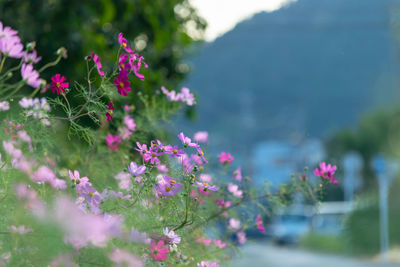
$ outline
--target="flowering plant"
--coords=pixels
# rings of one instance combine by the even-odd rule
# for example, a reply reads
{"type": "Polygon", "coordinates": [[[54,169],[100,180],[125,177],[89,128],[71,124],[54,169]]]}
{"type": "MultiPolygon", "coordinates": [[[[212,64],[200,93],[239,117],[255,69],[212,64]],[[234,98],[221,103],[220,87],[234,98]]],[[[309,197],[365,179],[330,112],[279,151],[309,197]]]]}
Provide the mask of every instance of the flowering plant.
{"type": "MultiPolygon", "coordinates": [[[[178,93],[161,88],[162,93],[150,95],[135,91],[134,83],[146,81],[141,69],[148,67],[143,58],[132,49],[121,32],[118,36],[119,47],[114,68],[111,72],[96,53],[86,56],[86,85],[57,73],[52,76],[50,86],[40,76],[41,72],[58,63],[66,53],[65,49],[59,49],[57,59],[36,70],[34,66],[40,61],[33,45],[28,45],[25,51],[16,31],[0,24],[0,114],[5,117],[0,134],[0,209],[3,215],[0,225],[1,229],[10,229],[0,233],[0,265],[71,266],[84,264],[106,266],[157,266],[160,261],[168,265],[215,266],[228,259],[235,245],[246,243],[246,229],[256,227],[262,235],[266,231],[260,211],[249,209],[243,216],[238,208],[253,202],[268,203],[269,208],[278,203],[289,202],[294,192],[301,192],[313,202],[315,190],[305,179],[296,179],[275,191],[269,190],[267,186],[257,189],[253,188],[248,177],[242,177],[242,170],[238,165],[229,170],[235,158],[229,153],[223,152],[217,157],[225,172],[232,173],[232,179],[223,174],[215,174],[210,163],[218,160],[205,153],[209,137],[207,132],[196,133],[193,139],[181,132],[169,144],[166,136],[157,136],[156,119],[160,113],[169,115],[174,106],[159,111],[157,103],[196,105],[195,96],[185,87],[178,93]],[[127,94],[135,94],[143,101],[143,107],[139,110],[125,102],[127,94]],[[21,60],[16,66],[3,69],[8,58],[21,60]],[[18,69],[21,73],[21,81],[8,83],[18,69]],[[80,104],[72,105],[70,91],[82,100],[80,104]],[[215,223],[224,225],[224,231],[212,232],[215,223]],[[50,88],[52,93],[47,97],[35,98],[39,92],[44,93],[50,88]],[[28,94],[16,95],[27,86],[33,88],[28,94]]],[[[314,173],[335,183],[333,176],[336,167],[321,165],[321,170],[314,173]]]]}

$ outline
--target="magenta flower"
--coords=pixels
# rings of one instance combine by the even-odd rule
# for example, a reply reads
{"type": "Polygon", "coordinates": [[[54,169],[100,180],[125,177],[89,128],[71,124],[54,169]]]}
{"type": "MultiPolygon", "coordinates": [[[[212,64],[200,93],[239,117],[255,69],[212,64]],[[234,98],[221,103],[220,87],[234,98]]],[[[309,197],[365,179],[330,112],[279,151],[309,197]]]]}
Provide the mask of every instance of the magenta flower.
{"type": "Polygon", "coordinates": [[[233,163],[234,158],[230,153],[222,152],[218,155],[219,161],[220,163],[225,165],[229,165],[233,163]]]}
{"type": "Polygon", "coordinates": [[[204,131],[199,131],[194,134],[194,139],[196,142],[203,143],[207,143],[208,141],[208,132],[204,131]]]}
{"type": "Polygon", "coordinates": [[[180,140],[186,149],[186,147],[190,147],[197,148],[198,146],[198,144],[194,143],[192,143],[190,138],[185,136],[182,132],[178,135],[179,140],[180,140]]]}
{"type": "Polygon", "coordinates": [[[129,59],[129,55],[122,53],[121,54],[119,58],[119,63],[118,61],[119,69],[120,71],[124,71],[128,72],[132,67],[129,61],[127,62],[125,62],[129,59]]]}
{"type": "Polygon", "coordinates": [[[102,65],[100,59],[100,58],[97,54],[93,53],[92,52],[92,56],[91,56],[95,64],[96,64],[97,70],[100,76],[104,76],[105,75],[104,71],[100,70],[102,69],[102,65]]]}
{"type": "Polygon", "coordinates": [[[204,156],[204,152],[203,151],[200,147],[201,146],[197,146],[196,148],[198,155],[204,162],[204,163],[208,163],[208,162],[204,156]]]}
{"type": "Polygon", "coordinates": [[[118,37],[118,41],[123,48],[124,48],[126,52],[130,54],[134,53],[134,52],[129,46],[127,43],[127,40],[123,37],[123,33],[121,33],[123,32],[119,33],[118,37]]]}
{"type": "Polygon", "coordinates": [[[173,177],[165,176],[163,176],[162,180],[159,181],[154,187],[157,191],[157,192],[163,196],[172,196],[179,192],[183,185],[177,182],[176,181],[173,177]]]}
{"type": "Polygon", "coordinates": [[[152,241],[149,248],[152,258],[157,261],[161,261],[160,262],[168,258],[167,252],[168,254],[169,250],[167,247],[164,247],[164,241],[160,240],[157,244],[156,241],[152,241]]]}
{"type": "Polygon", "coordinates": [[[205,191],[211,190],[212,191],[217,191],[219,188],[216,186],[211,185],[207,183],[203,183],[196,181],[196,183],[197,187],[203,189],[205,191]]]}
{"type": "Polygon", "coordinates": [[[40,80],[39,73],[35,70],[34,70],[32,65],[30,64],[22,64],[21,73],[23,80],[27,82],[27,84],[34,88],[38,88],[39,87],[42,80],[41,78],[40,80]]]}
{"type": "Polygon", "coordinates": [[[115,110],[115,107],[114,107],[112,102],[110,101],[108,104],[108,105],[106,113],[106,121],[109,122],[107,121],[112,121],[113,119],[113,110],[115,110]]]}
{"type": "Polygon", "coordinates": [[[265,233],[265,229],[263,225],[263,220],[262,222],[261,216],[259,213],[256,218],[256,222],[257,228],[261,233],[265,233]]]}
{"type": "Polygon", "coordinates": [[[217,205],[218,206],[224,208],[230,207],[232,203],[231,201],[226,201],[226,203],[224,199],[220,199],[220,200],[217,198],[215,198],[214,201],[217,205]]]}
{"type": "Polygon", "coordinates": [[[230,183],[228,185],[228,191],[234,195],[235,197],[242,198],[243,194],[243,191],[239,189],[238,185],[237,185],[230,183]]]}
{"type": "Polygon", "coordinates": [[[121,143],[122,140],[121,139],[118,135],[112,136],[114,135],[110,134],[106,137],[106,143],[109,149],[116,150],[118,150],[118,144],[121,143]]]}
{"type": "Polygon", "coordinates": [[[127,96],[127,93],[131,91],[130,84],[130,82],[128,78],[127,73],[123,72],[121,72],[118,77],[115,78],[114,83],[118,90],[118,93],[123,96],[127,96]]]}
{"type": "Polygon", "coordinates": [[[163,153],[155,151],[151,147],[150,150],[146,152],[143,156],[144,161],[146,162],[150,162],[152,164],[160,164],[160,161],[158,157],[159,156],[163,155],[163,153]]]}
{"type": "Polygon", "coordinates": [[[65,77],[60,75],[61,74],[56,74],[55,76],[51,77],[52,82],[51,85],[51,89],[54,94],[56,92],[58,96],[60,94],[60,90],[63,93],[65,93],[65,91],[64,89],[69,87],[69,83],[67,82],[65,77]]]}
{"type": "Polygon", "coordinates": [[[316,168],[314,171],[314,174],[322,178],[329,179],[333,184],[337,184],[338,182],[339,181],[335,180],[334,173],[336,172],[337,168],[337,166],[329,164],[327,166],[325,162],[321,162],[319,166],[320,168],[321,169],[316,168]]]}
{"type": "Polygon", "coordinates": [[[236,169],[233,174],[233,178],[238,181],[241,181],[242,180],[242,176],[241,167],[240,167],[236,169]]]}
{"type": "Polygon", "coordinates": [[[129,166],[128,165],[128,170],[132,175],[137,176],[143,175],[145,173],[146,167],[145,165],[138,166],[135,162],[131,162],[129,166]]]}

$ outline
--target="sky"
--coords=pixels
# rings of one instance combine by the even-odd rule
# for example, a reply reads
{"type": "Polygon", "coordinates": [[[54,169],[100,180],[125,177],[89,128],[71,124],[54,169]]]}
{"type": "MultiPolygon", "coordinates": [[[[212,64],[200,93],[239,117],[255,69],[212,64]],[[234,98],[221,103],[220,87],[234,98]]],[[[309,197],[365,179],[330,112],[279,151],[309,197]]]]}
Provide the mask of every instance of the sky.
{"type": "Polygon", "coordinates": [[[198,9],[199,13],[208,23],[208,28],[205,34],[205,39],[208,41],[212,41],[216,38],[222,35],[228,31],[234,28],[237,23],[252,16],[257,13],[264,11],[273,11],[278,9],[288,3],[296,1],[297,0],[190,0],[191,4],[198,9]]]}

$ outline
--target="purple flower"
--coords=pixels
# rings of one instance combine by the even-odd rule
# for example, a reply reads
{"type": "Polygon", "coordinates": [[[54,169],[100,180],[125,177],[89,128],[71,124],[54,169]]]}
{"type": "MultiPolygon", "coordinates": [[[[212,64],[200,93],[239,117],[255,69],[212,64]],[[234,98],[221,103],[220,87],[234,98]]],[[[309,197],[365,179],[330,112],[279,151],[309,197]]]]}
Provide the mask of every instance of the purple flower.
{"type": "Polygon", "coordinates": [[[172,196],[179,192],[183,185],[177,182],[176,181],[173,177],[165,176],[163,176],[162,180],[159,181],[154,187],[157,191],[157,192],[163,196],[172,196]]]}
{"type": "Polygon", "coordinates": [[[123,48],[124,48],[126,52],[130,54],[134,52],[127,43],[127,40],[123,37],[123,33],[121,33],[123,32],[119,33],[118,37],[118,41],[123,48]]]}
{"type": "Polygon", "coordinates": [[[40,80],[39,73],[35,70],[34,70],[32,65],[30,64],[23,64],[21,70],[21,75],[24,81],[26,81],[28,84],[29,85],[34,88],[38,88],[39,87],[42,80],[41,78],[40,80]]]}
{"type": "Polygon", "coordinates": [[[163,153],[158,152],[151,149],[150,150],[146,152],[143,156],[143,158],[145,162],[149,162],[149,160],[151,164],[160,164],[160,160],[158,159],[158,155],[159,156],[163,155],[163,153]]]}
{"type": "Polygon", "coordinates": [[[168,227],[165,227],[163,230],[163,234],[169,238],[170,239],[170,243],[177,244],[179,244],[181,241],[181,237],[174,232],[173,230],[169,230],[168,227]]]}
{"type": "Polygon", "coordinates": [[[143,156],[148,150],[147,145],[145,144],[142,145],[138,142],[136,142],[136,144],[138,148],[135,150],[139,151],[139,153],[143,156]]]}
{"type": "Polygon", "coordinates": [[[216,186],[211,185],[207,183],[203,183],[196,181],[196,183],[197,187],[203,189],[205,191],[209,190],[213,191],[217,191],[219,188],[216,186]]]}
{"type": "Polygon", "coordinates": [[[135,162],[131,162],[130,165],[129,167],[128,165],[128,170],[132,175],[137,176],[143,175],[145,173],[146,167],[145,165],[138,166],[135,162]]]}
{"type": "Polygon", "coordinates": [[[12,36],[8,37],[0,37],[0,52],[4,53],[7,56],[13,58],[19,58],[23,57],[24,53],[23,50],[23,46],[20,42],[20,38],[17,36],[12,36]]]}
{"type": "Polygon", "coordinates": [[[190,138],[185,136],[182,132],[178,135],[179,140],[181,141],[185,148],[186,147],[191,147],[195,148],[199,147],[198,144],[194,143],[192,143],[190,138]]]}
{"type": "Polygon", "coordinates": [[[29,53],[25,51],[23,56],[24,56],[24,62],[28,64],[34,64],[38,63],[41,59],[41,57],[37,57],[37,52],[38,51],[34,50],[30,53],[29,53]]]}
{"type": "Polygon", "coordinates": [[[171,157],[180,157],[184,155],[185,153],[182,149],[178,149],[178,147],[176,146],[166,145],[168,146],[164,146],[164,151],[166,154],[170,154],[171,157]]]}

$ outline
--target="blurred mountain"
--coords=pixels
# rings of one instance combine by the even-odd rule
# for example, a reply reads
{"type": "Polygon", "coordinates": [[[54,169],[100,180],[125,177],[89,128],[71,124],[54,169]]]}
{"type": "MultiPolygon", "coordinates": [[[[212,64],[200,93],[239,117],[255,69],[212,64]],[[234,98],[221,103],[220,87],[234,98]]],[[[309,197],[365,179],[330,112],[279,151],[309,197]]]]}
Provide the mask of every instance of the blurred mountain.
{"type": "Polygon", "coordinates": [[[322,138],[333,130],[353,125],[363,112],[382,106],[394,105],[399,95],[399,49],[396,36],[400,36],[400,1],[388,0],[300,0],[274,12],[257,14],[251,18],[238,24],[234,29],[211,43],[207,43],[200,50],[200,54],[191,60],[193,71],[185,84],[198,93],[198,120],[189,128],[210,131],[212,144],[231,150],[245,149],[262,140],[275,139],[298,140],[311,137],[322,138]]]}

